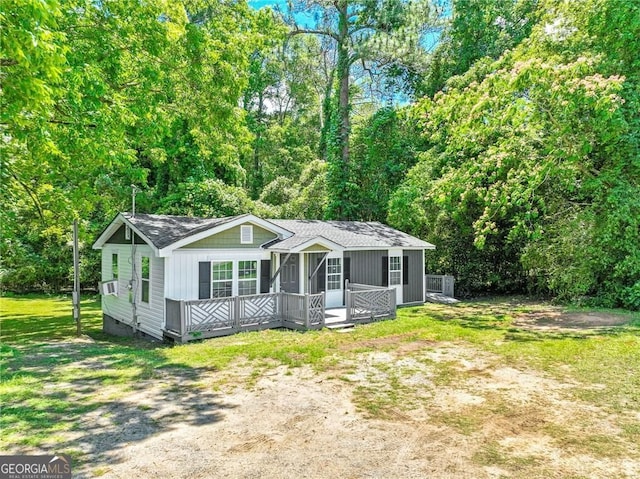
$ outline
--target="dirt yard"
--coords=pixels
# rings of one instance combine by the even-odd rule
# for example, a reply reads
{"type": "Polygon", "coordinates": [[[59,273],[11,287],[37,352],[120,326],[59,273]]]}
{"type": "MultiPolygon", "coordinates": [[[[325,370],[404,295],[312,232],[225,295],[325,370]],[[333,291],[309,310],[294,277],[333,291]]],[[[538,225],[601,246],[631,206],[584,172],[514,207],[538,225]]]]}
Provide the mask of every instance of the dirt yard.
{"type": "MultiPolygon", "coordinates": [[[[223,372],[200,372],[196,377],[167,371],[118,400],[118,410],[106,405],[84,417],[85,428],[71,439],[89,459],[77,472],[77,477],[132,478],[521,478],[640,478],[640,455],[637,444],[625,440],[618,424],[640,424],[639,410],[613,413],[572,398],[570,392],[575,384],[559,381],[530,370],[517,369],[505,364],[503,359],[455,342],[408,341],[392,337],[378,343],[373,339],[362,345],[370,350],[325,371],[279,366],[257,371],[244,364],[223,372]]],[[[540,320],[533,316],[521,318],[539,327],[540,320]]],[[[109,387],[102,392],[108,404],[109,387]]]]}

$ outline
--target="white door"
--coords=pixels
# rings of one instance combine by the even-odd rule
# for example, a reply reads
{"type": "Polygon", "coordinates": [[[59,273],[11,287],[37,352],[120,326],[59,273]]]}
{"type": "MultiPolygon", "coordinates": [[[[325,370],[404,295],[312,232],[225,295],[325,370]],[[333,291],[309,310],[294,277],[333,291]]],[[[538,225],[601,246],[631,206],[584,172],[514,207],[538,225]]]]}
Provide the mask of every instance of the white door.
{"type": "Polygon", "coordinates": [[[389,266],[388,270],[389,278],[388,285],[396,290],[396,304],[402,304],[403,300],[402,299],[403,286],[402,281],[403,276],[402,265],[402,251],[397,252],[391,251],[389,255],[389,266]]]}
{"type": "Polygon", "coordinates": [[[343,306],[343,263],[342,252],[330,253],[326,259],[326,308],[332,308],[343,306]]]}

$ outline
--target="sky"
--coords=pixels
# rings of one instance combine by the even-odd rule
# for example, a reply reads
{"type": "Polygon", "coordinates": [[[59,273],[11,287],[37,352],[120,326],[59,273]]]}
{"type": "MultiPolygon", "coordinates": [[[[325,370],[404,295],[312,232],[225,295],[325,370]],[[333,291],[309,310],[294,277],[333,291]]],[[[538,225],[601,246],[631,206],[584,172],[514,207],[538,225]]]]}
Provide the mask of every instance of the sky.
{"type": "Polygon", "coordinates": [[[249,5],[256,9],[259,9],[265,6],[273,5],[275,4],[279,4],[283,7],[287,6],[286,5],[286,1],[284,0],[248,0],[249,5]]]}

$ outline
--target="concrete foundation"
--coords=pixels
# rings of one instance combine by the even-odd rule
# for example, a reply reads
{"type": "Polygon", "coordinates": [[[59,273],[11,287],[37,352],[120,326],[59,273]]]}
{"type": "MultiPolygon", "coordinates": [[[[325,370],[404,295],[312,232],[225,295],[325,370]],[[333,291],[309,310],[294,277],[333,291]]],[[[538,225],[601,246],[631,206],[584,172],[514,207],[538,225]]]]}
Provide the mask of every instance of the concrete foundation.
{"type": "Polygon", "coordinates": [[[138,330],[134,332],[133,327],[106,314],[103,314],[103,332],[114,336],[135,338],[142,339],[153,342],[159,342],[161,340],[142,331],[138,330]]]}
{"type": "Polygon", "coordinates": [[[108,334],[123,337],[135,337],[136,335],[133,330],[131,326],[120,321],[106,314],[103,314],[103,331],[108,334]]]}

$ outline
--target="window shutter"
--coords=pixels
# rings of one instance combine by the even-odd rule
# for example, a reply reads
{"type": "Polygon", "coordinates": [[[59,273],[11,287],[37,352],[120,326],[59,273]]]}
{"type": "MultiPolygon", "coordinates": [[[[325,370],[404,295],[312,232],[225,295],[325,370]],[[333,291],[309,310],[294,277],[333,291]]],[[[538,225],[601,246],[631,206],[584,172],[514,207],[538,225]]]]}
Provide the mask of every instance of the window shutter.
{"type": "Polygon", "coordinates": [[[389,283],[389,260],[388,256],[382,256],[382,281],[381,285],[385,287],[388,287],[389,283]]]}
{"type": "Polygon", "coordinates": [[[271,260],[261,260],[260,273],[260,292],[261,294],[265,293],[269,293],[270,289],[271,271],[271,260]]]}
{"type": "Polygon", "coordinates": [[[199,299],[210,299],[211,295],[211,262],[199,262],[199,299]]]}
{"type": "Polygon", "coordinates": [[[409,256],[405,255],[404,257],[403,255],[402,274],[402,284],[404,285],[408,285],[409,283],[409,256]]]}
{"type": "Polygon", "coordinates": [[[326,291],[326,257],[324,260],[321,258],[317,260],[317,264],[322,261],[322,263],[316,274],[317,281],[317,285],[316,292],[326,291]]]}
{"type": "Polygon", "coordinates": [[[350,272],[350,257],[344,257],[343,260],[343,287],[344,285],[344,281],[347,280],[351,281],[350,272]]]}

